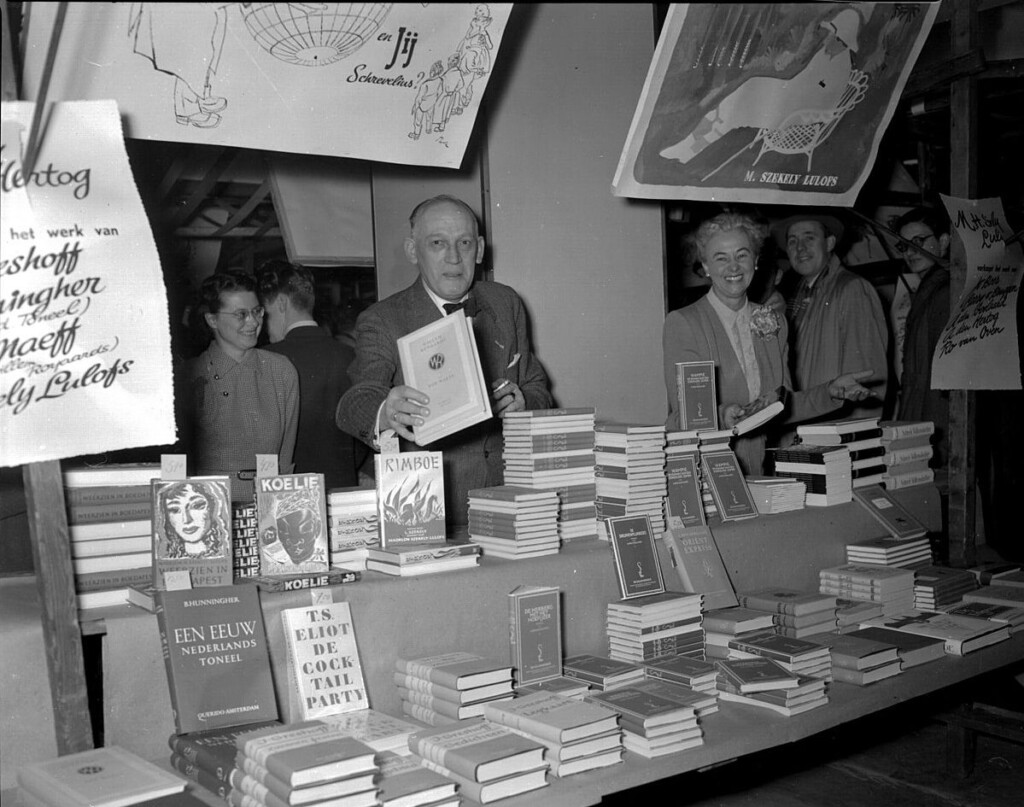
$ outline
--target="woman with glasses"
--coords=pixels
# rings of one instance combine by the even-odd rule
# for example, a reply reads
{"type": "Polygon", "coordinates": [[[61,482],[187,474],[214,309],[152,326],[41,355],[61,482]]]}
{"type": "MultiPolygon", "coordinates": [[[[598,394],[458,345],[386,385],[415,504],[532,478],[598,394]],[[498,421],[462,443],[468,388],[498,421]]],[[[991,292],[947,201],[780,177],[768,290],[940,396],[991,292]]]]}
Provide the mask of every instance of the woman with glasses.
{"type": "Polygon", "coordinates": [[[280,474],[291,473],[298,421],[299,393],[297,371],[286,357],[256,348],[265,313],[257,298],[255,278],[240,271],[213,274],[203,282],[200,291],[200,303],[213,338],[207,350],[188,363],[184,375],[188,385],[185,401],[191,404],[192,437],[191,448],[196,470],[199,475],[228,474],[231,478],[231,494],[233,501],[252,500],[256,454],[277,454],[280,474]]]}

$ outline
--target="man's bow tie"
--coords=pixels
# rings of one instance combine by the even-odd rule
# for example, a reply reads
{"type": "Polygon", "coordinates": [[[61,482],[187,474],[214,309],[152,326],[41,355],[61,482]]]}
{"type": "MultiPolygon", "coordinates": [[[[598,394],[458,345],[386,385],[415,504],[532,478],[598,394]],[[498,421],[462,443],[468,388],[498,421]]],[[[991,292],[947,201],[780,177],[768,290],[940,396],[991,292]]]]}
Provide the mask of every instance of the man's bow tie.
{"type": "Polygon", "coordinates": [[[451,314],[462,309],[467,317],[475,317],[478,313],[478,307],[475,299],[471,296],[462,302],[456,303],[445,303],[443,306],[446,314],[451,314]]]}

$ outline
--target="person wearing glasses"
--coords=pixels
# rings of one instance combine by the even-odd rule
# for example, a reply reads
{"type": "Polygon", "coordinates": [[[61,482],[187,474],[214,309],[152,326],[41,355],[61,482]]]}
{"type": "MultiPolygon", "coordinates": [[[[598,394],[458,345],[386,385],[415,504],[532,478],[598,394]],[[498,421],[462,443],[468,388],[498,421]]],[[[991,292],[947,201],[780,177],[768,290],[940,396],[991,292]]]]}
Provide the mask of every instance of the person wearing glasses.
{"type": "Polygon", "coordinates": [[[287,357],[256,348],[264,317],[264,309],[257,298],[255,278],[242,272],[229,271],[212,275],[204,280],[200,289],[200,302],[213,339],[205,351],[187,363],[184,374],[187,385],[186,399],[191,405],[191,449],[197,473],[201,475],[228,474],[231,479],[231,496],[234,501],[248,501],[253,496],[256,454],[278,455],[279,473],[292,473],[299,412],[299,385],[297,371],[287,357]]]}
{"type": "Polygon", "coordinates": [[[901,237],[912,243],[916,249],[901,241],[896,243],[896,248],[903,256],[909,270],[919,276],[920,282],[912,299],[906,322],[901,385],[897,417],[902,420],[928,420],[936,424],[933,439],[933,467],[943,467],[946,462],[949,396],[948,390],[931,390],[931,367],[936,345],[950,315],[950,278],[946,262],[950,241],[948,220],[939,210],[918,206],[897,219],[895,228],[901,237]]]}

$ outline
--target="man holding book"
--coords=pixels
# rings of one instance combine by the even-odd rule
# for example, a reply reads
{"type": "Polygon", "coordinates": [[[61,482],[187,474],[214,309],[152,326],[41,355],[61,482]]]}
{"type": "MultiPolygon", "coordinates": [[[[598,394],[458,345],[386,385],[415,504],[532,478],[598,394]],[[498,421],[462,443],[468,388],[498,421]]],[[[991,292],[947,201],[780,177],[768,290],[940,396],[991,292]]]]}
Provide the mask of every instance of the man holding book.
{"type": "MultiPolygon", "coordinates": [[[[483,260],[484,244],[474,212],[465,202],[452,196],[438,196],[420,203],[410,215],[410,233],[403,244],[406,258],[419,269],[419,277],[411,286],[368,308],[359,318],[356,329],[356,360],[349,371],[354,383],[338,403],[337,426],[378,450],[382,433],[392,429],[409,449],[415,430],[429,413],[430,400],[423,392],[405,384],[396,340],[461,308],[471,318],[485,381],[491,392],[493,413],[500,419],[508,412],[547,408],[553,405],[546,374],[532,352],[522,300],[512,288],[495,282],[474,281],[476,266],[483,260]]],[[[429,449],[444,451],[446,514],[450,524],[465,524],[467,517],[468,490],[502,484],[502,440],[500,420],[493,418],[430,444],[429,449]]]]}

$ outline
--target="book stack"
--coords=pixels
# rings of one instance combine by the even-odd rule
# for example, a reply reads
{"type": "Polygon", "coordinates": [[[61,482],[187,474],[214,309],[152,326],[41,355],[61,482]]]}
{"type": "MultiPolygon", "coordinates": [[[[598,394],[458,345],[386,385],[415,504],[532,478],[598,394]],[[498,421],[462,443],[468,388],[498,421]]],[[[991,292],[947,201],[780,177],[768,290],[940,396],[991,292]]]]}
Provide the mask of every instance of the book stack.
{"type": "Polygon", "coordinates": [[[664,681],[652,679],[588,696],[588,701],[611,709],[619,714],[619,724],[623,732],[623,744],[628,751],[650,759],[703,745],[703,731],[698,723],[697,704],[707,705],[710,698],[706,693],[696,693],[684,687],[664,681]]]}
{"type": "Polygon", "coordinates": [[[859,540],[846,545],[846,556],[849,564],[869,564],[914,569],[931,563],[933,558],[929,539],[923,536],[906,540],[898,540],[888,537],[859,540]]]}
{"type": "Polygon", "coordinates": [[[101,607],[127,602],[128,586],[152,583],[152,507],[150,480],[160,476],[160,466],[156,464],[126,464],[92,467],[67,468],[63,474],[71,554],[78,609],[101,607]]]}
{"type": "Polygon", "coordinates": [[[517,687],[515,696],[520,697],[539,692],[559,694],[572,699],[583,700],[591,688],[589,683],[581,680],[563,676],[556,677],[517,687]]]}
{"type": "Polygon", "coordinates": [[[392,675],[402,702],[403,713],[430,726],[446,726],[483,715],[485,702],[493,700],[505,700],[513,698],[512,667],[507,663],[465,652],[458,651],[445,654],[408,660],[396,659],[396,672],[392,675]]]}
{"type": "Polygon", "coordinates": [[[807,487],[805,482],[792,477],[748,476],[746,482],[759,513],[764,514],[772,514],[802,509],[805,505],[807,487]]]}
{"type": "Polygon", "coordinates": [[[934,432],[934,423],[930,421],[885,421],[879,424],[882,430],[881,440],[884,449],[883,460],[885,467],[882,483],[886,489],[898,489],[933,482],[935,472],[928,466],[934,454],[930,439],[934,432]]]}
{"type": "Polygon", "coordinates": [[[830,632],[836,628],[836,597],[829,594],[809,592],[782,588],[760,590],[737,595],[740,607],[767,612],[773,614],[777,633],[792,638],[802,638],[824,632],[830,632]]]}
{"type": "Polygon", "coordinates": [[[851,484],[854,489],[881,482],[885,469],[885,464],[883,460],[884,450],[881,440],[882,432],[877,418],[864,418],[853,420],[824,422],[797,426],[797,435],[803,443],[813,445],[844,445],[850,450],[851,470],[851,484]]]}
{"type": "Polygon", "coordinates": [[[918,610],[947,610],[947,607],[960,603],[964,595],[975,590],[978,586],[975,577],[968,570],[934,566],[926,566],[914,568],[914,608],[918,610]]]}
{"type": "Polygon", "coordinates": [[[595,424],[595,467],[598,523],[604,525],[603,519],[626,515],[649,515],[655,536],[661,535],[665,530],[664,498],[667,494],[665,448],[666,434],[664,425],[645,425],[605,421],[595,424]]]}
{"type": "Polygon", "coordinates": [[[373,488],[345,487],[329,489],[327,496],[327,508],[330,561],[332,565],[360,571],[365,570],[369,548],[380,546],[379,517],[377,502],[377,491],[373,488]]]}
{"type": "Polygon", "coordinates": [[[962,602],[954,606],[944,609],[947,613],[960,616],[965,616],[982,619],[987,619],[995,623],[1008,625],[1011,635],[1024,626],[1024,608],[1005,605],[974,602],[962,602]]]}
{"type": "Polygon", "coordinates": [[[643,667],[637,664],[590,654],[579,654],[563,659],[563,676],[583,681],[600,691],[606,691],[641,681],[645,676],[643,667]]]}
{"type": "Polygon", "coordinates": [[[819,573],[820,590],[823,594],[855,598],[880,603],[884,615],[901,614],[914,608],[914,570],[870,564],[850,564],[822,569],[819,573]]]}
{"type": "Polygon", "coordinates": [[[876,627],[916,636],[942,640],[945,654],[962,656],[987,646],[1009,639],[1009,627],[988,620],[928,611],[912,611],[900,615],[881,617],[862,623],[862,628],[876,627]]]}
{"type": "MultiPolygon", "coordinates": [[[[700,693],[716,695],[717,669],[713,663],[681,656],[668,656],[644,663],[645,676],[649,679],[661,680],[681,685],[700,693]]],[[[716,704],[700,714],[717,711],[717,699],[716,704]]]]}
{"type": "Polygon", "coordinates": [[[415,759],[424,766],[456,782],[461,795],[479,803],[484,804],[538,789],[547,785],[548,764],[544,760],[546,746],[479,718],[456,726],[442,726],[420,731],[411,736],[408,743],[415,759]]]}
{"type": "Polygon", "coordinates": [[[789,717],[827,704],[826,682],[822,679],[802,678],[789,672],[772,659],[757,657],[748,659],[725,660],[716,662],[719,669],[718,687],[720,700],[743,704],[771,710],[789,717]]]}
{"type": "Polygon", "coordinates": [[[772,475],[798,479],[806,484],[805,504],[809,506],[829,506],[852,501],[852,472],[849,448],[844,445],[823,446],[808,444],[798,444],[788,448],[769,449],[767,455],[772,475]]]}
{"type": "Polygon", "coordinates": [[[699,454],[699,445],[700,441],[699,432],[695,430],[688,431],[676,431],[666,432],[665,452],[666,460],[679,456],[695,456],[699,454]]]}
{"type": "MultiPolygon", "coordinates": [[[[837,602],[836,614],[837,624],[837,632],[841,634],[848,633],[859,628],[860,622],[883,615],[883,609],[880,603],[852,598],[846,598],[838,597],[837,602]]],[[[821,637],[815,637],[816,642],[821,637]]]]}
{"type": "Polygon", "coordinates": [[[259,576],[260,572],[260,559],[257,511],[255,501],[243,502],[231,502],[232,516],[231,534],[232,550],[232,563],[233,580],[236,581],[259,576]]]}
{"type": "Polygon", "coordinates": [[[378,803],[382,807],[454,807],[460,806],[461,800],[456,791],[457,786],[454,781],[432,770],[427,769],[409,755],[401,755],[392,751],[386,751],[378,755],[378,763],[380,773],[378,803]]]}
{"type": "Polygon", "coordinates": [[[171,752],[169,763],[173,769],[219,797],[226,798],[231,789],[231,775],[237,766],[237,756],[236,741],[238,737],[274,725],[282,725],[277,721],[264,721],[257,723],[203,730],[182,734],[171,734],[168,741],[171,752]]]}
{"type": "Polygon", "coordinates": [[[366,548],[367,556],[365,563],[367,570],[394,576],[410,577],[478,566],[481,551],[479,546],[473,543],[446,543],[429,542],[421,544],[417,543],[403,544],[391,548],[373,547],[366,548]]]}
{"type": "Polygon", "coordinates": [[[468,531],[470,541],[482,547],[484,555],[503,558],[526,558],[558,553],[560,546],[558,518],[560,504],[558,493],[511,485],[471,489],[468,495],[468,531]]]}
{"type": "Polygon", "coordinates": [[[941,659],[945,656],[944,641],[940,638],[936,638],[908,633],[888,628],[872,627],[863,627],[844,635],[857,639],[864,639],[896,647],[902,670],[941,659]]]}
{"type": "Polygon", "coordinates": [[[902,671],[897,647],[883,642],[837,634],[825,634],[813,640],[831,652],[832,680],[863,686],[898,674],[902,671]]]}
{"type": "Polygon", "coordinates": [[[799,677],[831,680],[832,674],[831,658],[828,650],[811,641],[778,635],[768,635],[744,639],[736,638],[729,643],[730,659],[747,659],[760,657],[772,659],[789,672],[799,677]]]}
{"type": "Polygon", "coordinates": [[[1008,606],[1014,608],[1024,608],[1024,587],[1009,584],[1009,580],[1005,578],[994,582],[993,584],[982,586],[978,589],[964,594],[962,598],[964,602],[973,602],[1008,606]]]}
{"type": "Polygon", "coordinates": [[[704,653],[704,635],[701,625],[701,609],[702,595],[667,592],[643,597],[619,600],[608,604],[606,625],[609,642],[609,656],[616,660],[639,663],[666,656],[684,656],[702,660],[704,653]]]}
{"type": "Polygon", "coordinates": [[[347,807],[371,807],[377,804],[377,776],[379,771],[373,748],[355,738],[341,734],[322,721],[314,720],[281,725],[273,725],[236,737],[236,766],[230,775],[231,791],[228,796],[228,804],[267,807],[300,804],[315,805],[324,803],[343,804],[347,807]]]}
{"type": "Polygon", "coordinates": [[[504,483],[533,489],[557,491],[559,498],[558,528],[561,541],[566,542],[597,537],[598,531],[595,506],[596,488],[594,472],[594,437],[595,411],[593,407],[569,408],[525,411],[506,414],[503,419],[503,443],[504,483]]]}
{"type": "Polygon", "coordinates": [[[408,738],[421,727],[403,720],[370,708],[364,708],[355,711],[326,715],[318,719],[335,729],[338,733],[353,737],[366,744],[378,752],[395,752],[402,755],[408,754],[408,738]]]}
{"type": "Polygon", "coordinates": [[[535,693],[504,702],[490,702],[485,707],[484,716],[487,720],[546,746],[544,756],[554,776],[563,777],[619,763],[622,758],[622,734],[619,728],[617,713],[606,707],[552,693],[535,693]]]}
{"type": "Polygon", "coordinates": [[[736,607],[710,610],[704,613],[703,623],[705,634],[705,657],[709,659],[724,659],[729,657],[728,652],[729,642],[736,638],[774,632],[775,625],[774,614],[765,611],[736,607]]]}

